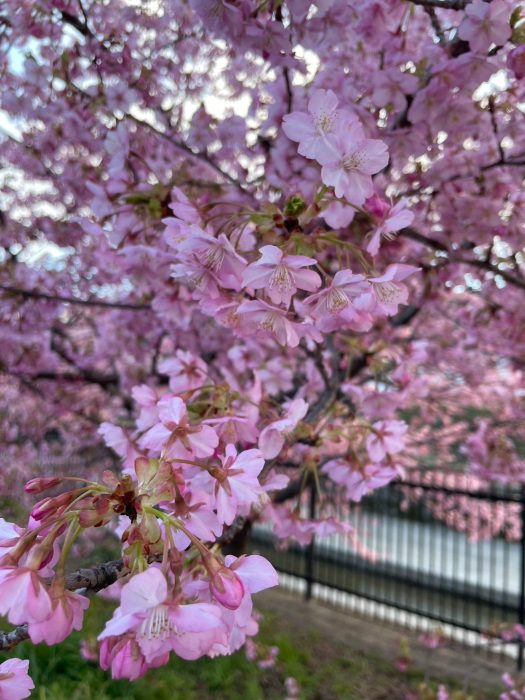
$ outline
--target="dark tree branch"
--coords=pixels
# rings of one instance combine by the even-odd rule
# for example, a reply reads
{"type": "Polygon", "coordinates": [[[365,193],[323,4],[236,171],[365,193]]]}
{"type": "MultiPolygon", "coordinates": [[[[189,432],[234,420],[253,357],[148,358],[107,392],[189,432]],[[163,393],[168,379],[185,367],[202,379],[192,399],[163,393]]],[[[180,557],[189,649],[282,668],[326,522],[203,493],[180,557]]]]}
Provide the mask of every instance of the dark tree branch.
{"type": "Polygon", "coordinates": [[[291,113],[293,104],[293,93],[290,79],[289,70],[286,66],[283,70],[283,74],[286,88],[287,100],[287,113],[291,113]]]}
{"type": "Polygon", "coordinates": [[[29,638],[28,630],[28,626],[26,623],[15,628],[9,632],[0,632],[0,651],[8,651],[29,638]]]}
{"type": "Polygon", "coordinates": [[[425,11],[429,17],[432,27],[440,43],[443,44],[446,42],[446,37],[442,27],[440,23],[434,7],[426,6],[425,11]]]}
{"type": "Polygon", "coordinates": [[[74,572],[66,576],[66,580],[65,585],[68,590],[74,591],[80,589],[85,589],[92,592],[96,592],[108,587],[117,581],[121,576],[125,575],[130,572],[124,565],[122,559],[118,559],[88,568],[81,568],[74,572]]]}
{"type": "Polygon", "coordinates": [[[89,370],[84,370],[81,374],[72,372],[64,372],[44,371],[33,374],[25,374],[13,372],[8,372],[13,376],[23,381],[29,381],[47,380],[61,382],[84,382],[96,384],[104,388],[119,385],[119,377],[116,375],[105,375],[89,370]]]}
{"type": "Polygon", "coordinates": [[[412,4],[420,6],[427,8],[449,9],[456,10],[462,10],[469,4],[471,0],[409,0],[412,4]]]}
{"type": "Polygon", "coordinates": [[[71,26],[75,29],[81,34],[86,37],[92,37],[93,35],[86,23],[81,21],[78,17],[66,11],[61,11],[61,17],[63,21],[67,24],[71,26]]]}
{"type": "Polygon", "coordinates": [[[0,289],[10,294],[21,296],[25,298],[39,299],[56,302],[66,303],[90,307],[97,307],[128,310],[151,310],[150,304],[142,304],[111,302],[93,299],[86,300],[73,297],[69,297],[41,292],[34,290],[27,290],[0,283],[0,289]]]}
{"type": "Polygon", "coordinates": [[[426,246],[435,250],[447,253],[449,263],[454,264],[463,264],[480,269],[483,269],[501,277],[509,284],[511,284],[521,289],[525,289],[525,279],[515,276],[504,270],[502,270],[496,265],[485,259],[471,259],[458,257],[455,251],[449,249],[446,245],[435,239],[424,235],[411,227],[407,227],[399,231],[399,235],[421,243],[426,246]]]}

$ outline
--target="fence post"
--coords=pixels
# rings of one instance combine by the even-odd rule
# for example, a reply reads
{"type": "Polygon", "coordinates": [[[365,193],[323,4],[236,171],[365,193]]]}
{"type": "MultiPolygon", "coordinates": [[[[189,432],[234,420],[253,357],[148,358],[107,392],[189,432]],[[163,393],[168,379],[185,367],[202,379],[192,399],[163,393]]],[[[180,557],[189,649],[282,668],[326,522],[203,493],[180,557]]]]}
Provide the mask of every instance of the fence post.
{"type": "MultiPolygon", "coordinates": [[[[310,543],[305,550],[305,572],[306,586],[305,597],[308,602],[312,597],[312,592],[314,580],[314,557],[315,535],[313,535],[310,543]]],[[[316,516],[316,486],[313,481],[310,488],[309,511],[309,518],[313,520],[316,516]]]]}
{"type": "MultiPolygon", "coordinates": [[[[521,519],[521,536],[520,559],[520,595],[518,611],[518,623],[523,626],[525,623],[525,484],[521,484],[520,491],[521,519]]],[[[524,642],[520,635],[517,653],[517,670],[522,672],[524,659],[524,642]]]]}

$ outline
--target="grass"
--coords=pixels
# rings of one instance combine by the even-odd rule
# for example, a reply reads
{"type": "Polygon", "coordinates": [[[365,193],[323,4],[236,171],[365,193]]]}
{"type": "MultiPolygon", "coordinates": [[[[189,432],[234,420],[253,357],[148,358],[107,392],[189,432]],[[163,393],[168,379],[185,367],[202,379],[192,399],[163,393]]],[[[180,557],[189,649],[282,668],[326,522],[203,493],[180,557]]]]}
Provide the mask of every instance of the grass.
{"type": "MultiPolygon", "coordinates": [[[[279,646],[278,663],[272,668],[263,671],[247,659],[243,651],[227,657],[186,662],[172,655],[169,665],[151,671],[138,682],[114,681],[95,664],[82,659],[79,654],[80,638],[94,638],[111,613],[111,606],[106,600],[94,599],[86,617],[86,624],[82,634],[75,634],[56,647],[34,646],[26,642],[11,653],[30,660],[30,671],[36,686],[32,697],[37,700],[181,700],[283,700],[286,695],[284,681],[289,676],[295,677],[301,688],[301,700],[405,700],[411,697],[418,700],[434,700],[436,687],[426,695],[415,692],[424,679],[419,671],[400,672],[384,659],[341,649],[329,639],[310,629],[289,631],[285,620],[267,613],[262,621],[259,639],[263,644],[279,646]]],[[[485,696],[457,694],[456,699],[488,700],[485,696]]]]}

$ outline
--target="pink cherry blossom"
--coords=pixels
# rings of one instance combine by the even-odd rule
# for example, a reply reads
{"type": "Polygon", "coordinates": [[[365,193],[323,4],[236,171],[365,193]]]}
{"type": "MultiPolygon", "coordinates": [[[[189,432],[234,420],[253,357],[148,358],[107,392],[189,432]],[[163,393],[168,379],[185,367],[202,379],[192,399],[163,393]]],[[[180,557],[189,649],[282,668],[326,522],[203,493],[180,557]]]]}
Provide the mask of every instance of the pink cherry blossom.
{"type": "Polygon", "coordinates": [[[375,422],[372,426],[372,431],[366,441],[366,446],[370,459],[374,462],[380,462],[389,454],[395,454],[399,452],[404,448],[405,440],[404,436],[407,430],[407,424],[402,421],[392,420],[375,422]]]}
{"type": "Polygon", "coordinates": [[[346,497],[355,502],[360,502],[363,497],[372,491],[387,484],[399,475],[397,469],[394,467],[378,464],[368,465],[361,469],[357,469],[343,459],[337,459],[329,462],[323,466],[323,472],[327,474],[331,480],[345,489],[346,497]]]}
{"type": "Polygon", "coordinates": [[[392,315],[396,313],[400,304],[406,304],[408,300],[408,288],[401,282],[413,274],[419,271],[419,268],[410,265],[402,264],[395,264],[388,266],[382,276],[368,278],[372,289],[370,293],[358,301],[359,308],[372,312],[388,315],[392,315]]]}
{"type": "Polygon", "coordinates": [[[284,255],[282,250],[274,246],[263,246],[260,250],[261,258],[247,267],[243,273],[243,284],[253,289],[259,289],[264,288],[270,299],[275,304],[283,304],[288,307],[292,297],[298,289],[314,292],[321,284],[321,278],[315,271],[301,269],[316,264],[316,259],[297,255],[284,255]]]}
{"type": "Polygon", "coordinates": [[[254,422],[248,418],[241,416],[230,415],[219,418],[206,419],[205,423],[212,426],[224,443],[232,443],[243,442],[253,444],[257,442],[259,431],[254,422]]]}
{"type": "Polygon", "coordinates": [[[354,274],[350,269],[337,271],[330,285],[316,294],[312,295],[305,300],[305,304],[312,305],[311,315],[315,322],[316,327],[323,331],[329,331],[338,328],[349,327],[358,330],[368,330],[372,323],[371,317],[366,313],[362,313],[353,306],[354,300],[369,292],[370,288],[364,276],[359,274],[354,274]]]}
{"type": "Polygon", "coordinates": [[[167,664],[169,657],[169,652],[158,656],[155,660],[148,663],[145,658],[133,634],[127,634],[116,637],[111,637],[102,640],[100,644],[99,659],[100,665],[103,670],[107,670],[111,669],[111,675],[113,679],[126,679],[132,681],[136,680],[144,675],[148,669],[167,664]]]}
{"type": "Polygon", "coordinates": [[[328,225],[333,228],[336,229],[342,228],[348,226],[353,220],[357,210],[351,206],[345,205],[343,201],[335,200],[330,203],[323,212],[323,217],[328,225]]]}
{"type": "Polygon", "coordinates": [[[225,556],[225,564],[239,577],[250,594],[254,594],[261,591],[278,585],[278,575],[272,564],[266,559],[259,555],[244,555],[238,558],[232,555],[225,556]]]}
{"type": "Polygon", "coordinates": [[[138,645],[148,664],[171,650],[178,655],[188,659],[204,655],[223,634],[223,627],[218,609],[211,605],[203,603],[180,604],[170,598],[168,584],[163,573],[155,567],[151,567],[145,571],[135,576],[122,588],[121,603],[98,638],[104,640],[133,630],[138,645]]]}
{"type": "Polygon", "coordinates": [[[414,214],[406,208],[408,202],[403,198],[381,216],[381,219],[367,244],[366,249],[373,257],[378,254],[381,237],[387,240],[393,238],[393,234],[401,229],[410,225],[414,219],[414,214]]]}
{"type": "Polygon", "coordinates": [[[383,107],[389,105],[396,111],[401,111],[405,108],[407,103],[406,96],[413,93],[417,89],[418,83],[418,78],[410,73],[402,72],[396,68],[389,68],[382,72],[378,72],[373,78],[374,88],[371,98],[376,106],[383,107]]]}
{"type": "Polygon", "coordinates": [[[510,9],[505,0],[494,0],[490,4],[480,0],[474,0],[466,7],[465,17],[459,28],[459,37],[469,42],[472,51],[481,52],[486,52],[493,43],[499,45],[504,44],[509,39],[511,32],[509,21],[510,17],[510,9]]]}
{"type": "Polygon", "coordinates": [[[299,324],[292,321],[288,318],[287,312],[281,309],[270,305],[260,300],[254,300],[252,301],[245,301],[237,308],[235,313],[241,319],[241,323],[246,329],[259,334],[274,337],[280,345],[287,346],[293,348],[299,345],[301,328],[299,324]]]}
{"type": "Polygon", "coordinates": [[[0,664],[0,696],[1,700],[22,700],[30,696],[31,690],[35,687],[33,682],[28,673],[29,661],[16,658],[11,658],[0,664]]]}
{"type": "Polygon", "coordinates": [[[89,606],[89,599],[74,592],[65,590],[59,585],[50,587],[51,607],[51,614],[40,622],[30,622],[28,628],[30,637],[33,643],[44,642],[49,645],[61,643],[74,630],[81,630],[82,628],[84,610],[89,606]]]}
{"type": "Polygon", "coordinates": [[[226,236],[221,233],[217,238],[195,226],[190,226],[186,236],[177,247],[177,254],[182,262],[198,261],[205,268],[213,272],[220,281],[222,287],[238,290],[240,286],[241,273],[246,265],[244,258],[237,253],[226,236]]]}
{"type": "Polygon", "coordinates": [[[48,618],[52,611],[52,605],[48,590],[46,586],[36,571],[23,567],[0,568],[0,615],[6,616],[10,622],[17,625],[26,622],[41,622],[48,618]]]}
{"type": "Polygon", "coordinates": [[[306,414],[308,409],[308,403],[301,399],[296,399],[288,404],[285,415],[282,419],[272,422],[263,429],[259,437],[259,446],[265,459],[272,459],[278,456],[284,445],[287,434],[293,432],[297,426],[300,420],[302,420],[306,414]]]}
{"type": "Polygon", "coordinates": [[[238,454],[233,445],[227,445],[222,459],[222,467],[215,468],[208,473],[199,474],[199,480],[202,484],[212,488],[218,517],[221,523],[228,525],[232,523],[240,508],[245,512],[260,499],[264,492],[257,478],[264,466],[264,458],[262,452],[257,449],[246,450],[238,454]]]}
{"type": "Polygon", "coordinates": [[[326,155],[330,138],[334,133],[337,126],[341,121],[345,123],[357,121],[357,118],[346,110],[337,110],[338,100],[333,90],[318,89],[313,93],[308,103],[308,113],[302,112],[294,112],[285,116],[283,122],[283,131],[291,140],[299,142],[298,152],[303,156],[321,161],[326,155]]]}
{"type": "Polygon", "coordinates": [[[508,55],[507,62],[508,67],[512,70],[517,80],[522,80],[525,76],[525,45],[522,44],[510,51],[508,55]]]}
{"type": "Polygon", "coordinates": [[[99,434],[102,436],[107,446],[112,448],[123,460],[123,468],[128,471],[132,469],[135,459],[140,455],[136,447],[124,430],[120,427],[103,421],[98,430],[99,434]]]}
{"type": "Polygon", "coordinates": [[[206,383],[207,379],[207,366],[202,360],[191,353],[183,350],[177,350],[174,357],[162,361],[159,365],[159,371],[168,375],[169,379],[170,389],[176,394],[195,389],[206,383]]]}
{"type": "Polygon", "coordinates": [[[384,141],[365,138],[362,128],[359,124],[353,122],[337,131],[334,139],[332,149],[323,156],[321,176],[325,185],[334,187],[336,197],[343,198],[349,203],[355,206],[361,206],[367,198],[371,196],[373,192],[372,175],[383,169],[388,164],[388,150],[384,141]]]}
{"type": "Polygon", "coordinates": [[[139,431],[144,431],[153,425],[158,421],[158,416],[157,403],[158,397],[155,391],[145,384],[133,387],[132,392],[132,396],[135,401],[140,407],[140,414],[137,420],[137,427],[139,431]]]}
{"type": "MultiPolygon", "coordinates": [[[[173,514],[184,523],[185,529],[203,541],[212,541],[222,533],[222,525],[211,507],[211,495],[192,486],[192,488],[186,488],[175,500],[173,504],[173,514]]],[[[176,547],[183,552],[190,544],[190,539],[183,531],[179,530],[173,534],[176,547]]]]}
{"type": "Polygon", "coordinates": [[[166,455],[184,457],[194,454],[197,458],[211,456],[218,444],[218,437],[212,427],[206,425],[192,426],[189,422],[186,406],[181,398],[168,396],[158,401],[158,409],[160,422],[150,428],[142,437],[139,442],[143,448],[160,451],[167,446],[166,455]]]}
{"type": "Polygon", "coordinates": [[[210,586],[210,590],[215,600],[225,607],[232,610],[238,609],[245,594],[245,588],[240,578],[226,566],[222,566],[211,575],[210,586]]]}

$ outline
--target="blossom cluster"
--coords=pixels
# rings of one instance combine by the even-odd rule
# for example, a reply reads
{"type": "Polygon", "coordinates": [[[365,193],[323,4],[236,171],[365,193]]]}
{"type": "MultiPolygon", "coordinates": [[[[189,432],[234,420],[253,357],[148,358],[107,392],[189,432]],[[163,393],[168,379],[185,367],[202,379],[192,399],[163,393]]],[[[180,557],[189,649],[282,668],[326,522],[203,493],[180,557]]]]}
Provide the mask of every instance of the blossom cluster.
{"type": "MultiPolygon", "coordinates": [[[[272,339],[283,346],[294,348],[302,341],[309,344],[322,342],[324,333],[347,329],[357,331],[369,331],[375,319],[395,315],[400,305],[408,302],[409,291],[404,281],[419,270],[415,266],[399,263],[391,264],[380,274],[374,274],[368,265],[366,274],[357,273],[348,268],[340,268],[331,273],[322,268],[322,264],[333,269],[330,251],[347,244],[318,235],[322,253],[315,257],[293,254],[297,241],[284,238],[275,245],[262,245],[257,250],[256,237],[245,230],[240,239],[237,228],[230,237],[242,251],[242,255],[223,232],[218,234],[200,218],[199,212],[191,205],[180,191],[175,191],[171,207],[176,216],[165,219],[166,227],[164,235],[167,243],[174,249],[177,262],[172,265],[172,277],[188,287],[203,313],[214,317],[217,322],[242,338],[257,337],[272,339]]],[[[409,212],[396,205],[389,215],[379,198],[368,198],[370,210],[382,209],[380,222],[370,241],[371,250],[377,251],[380,234],[387,235],[410,221],[409,212]]]]}

